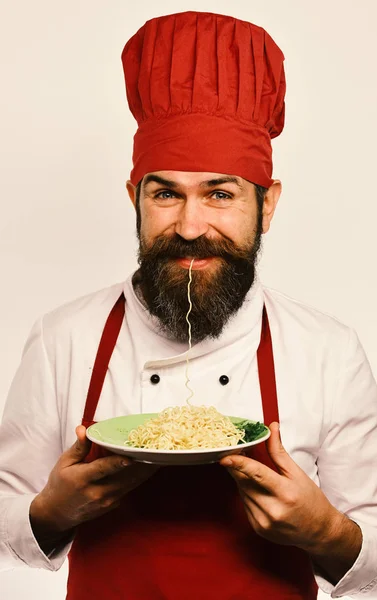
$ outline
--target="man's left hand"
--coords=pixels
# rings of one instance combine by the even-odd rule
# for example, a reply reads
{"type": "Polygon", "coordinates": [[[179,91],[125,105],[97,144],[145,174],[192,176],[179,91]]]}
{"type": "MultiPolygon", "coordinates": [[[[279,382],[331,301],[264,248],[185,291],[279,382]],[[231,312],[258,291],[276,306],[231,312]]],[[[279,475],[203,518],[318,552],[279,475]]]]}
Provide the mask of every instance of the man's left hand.
{"type": "Polygon", "coordinates": [[[338,528],[344,517],[328,500],[320,489],[293,460],[283,447],[280,436],[278,423],[274,422],[270,425],[271,435],[267,442],[267,450],[278,472],[255,460],[242,455],[231,455],[221,460],[220,464],[226,467],[236,482],[246,510],[249,521],[256,533],[274,543],[296,546],[313,553],[330,539],[333,531],[338,528]]]}

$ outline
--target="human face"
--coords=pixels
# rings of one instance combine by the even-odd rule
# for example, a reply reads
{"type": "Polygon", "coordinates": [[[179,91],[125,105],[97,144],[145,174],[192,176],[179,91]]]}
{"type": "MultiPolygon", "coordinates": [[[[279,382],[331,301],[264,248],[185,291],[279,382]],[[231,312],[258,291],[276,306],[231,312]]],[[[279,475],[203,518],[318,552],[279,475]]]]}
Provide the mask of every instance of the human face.
{"type": "Polygon", "coordinates": [[[268,229],[271,218],[271,200],[265,199],[262,207],[258,205],[254,185],[239,177],[215,173],[195,173],[171,171],[160,171],[147,174],[143,179],[137,207],[135,189],[129,182],[127,188],[138,212],[140,249],[139,256],[142,291],[150,312],[159,317],[164,329],[177,339],[187,339],[187,325],[184,318],[187,306],[187,294],[188,270],[193,259],[192,301],[193,305],[191,316],[193,337],[198,341],[208,336],[217,337],[231,315],[238,310],[254,280],[254,266],[260,246],[261,234],[268,229]]]}

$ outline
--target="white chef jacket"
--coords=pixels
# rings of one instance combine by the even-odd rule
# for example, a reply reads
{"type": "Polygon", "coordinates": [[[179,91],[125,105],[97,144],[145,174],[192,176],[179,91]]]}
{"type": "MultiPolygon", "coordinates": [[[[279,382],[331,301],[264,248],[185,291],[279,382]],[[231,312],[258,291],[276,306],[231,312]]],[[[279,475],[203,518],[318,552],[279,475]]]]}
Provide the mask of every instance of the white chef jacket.
{"type": "MultiPolygon", "coordinates": [[[[189,374],[195,394],[192,402],[215,406],[221,413],[263,421],[256,353],[260,338],[263,302],[267,307],[273,344],[282,440],[287,451],[313,481],[320,486],[331,503],[360,526],[363,534],[362,549],[355,563],[335,587],[316,571],[315,576],[320,587],[334,598],[349,595],[359,598],[377,597],[377,388],[369,365],[355,332],[329,316],[265,287],[257,280],[249,292],[241,309],[229,322],[218,340],[206,339],[192,347],[189,374]],[[221,385],[219,378],[223,375],[230,377],[228,385],[221,385]]],[[[70,543],[45,556],[34,539],[29,520],[29,504],[45,485],[49,474],[62,452],[75,442],[75,427],[81,423],[90,379],[103,327],[111,309],[123,290],[126,298],[125,319],[109,367],[95,417],[96,421],[122,415],[144,412],[157,412],[169,406],[184,404],[188,395],[185,374],[188,344],[174,342],[159,331],[157,319],[151,316],[135,294],[131,275],[125,283],[117,284],[69,303],[40,318],[31,331],[9,393],[0,430],[0,567],[4,569],[25,565],[53,570],[60,568],[70,548],[70,543]],[[159,374],[159,384],[151,383],[152,374],[159,374]]]]}

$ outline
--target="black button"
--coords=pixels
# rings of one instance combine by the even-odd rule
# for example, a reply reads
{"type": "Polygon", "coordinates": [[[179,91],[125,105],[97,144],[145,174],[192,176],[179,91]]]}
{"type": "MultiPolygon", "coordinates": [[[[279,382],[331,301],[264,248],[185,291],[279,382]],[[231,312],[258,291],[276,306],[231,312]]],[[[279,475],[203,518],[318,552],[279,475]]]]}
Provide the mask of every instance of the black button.
{"type": "Polygon", "coordinates": [[[223,376],[220,376],[219,381],[221,384],[222,385],[227,385],[229,382],[229,377],[225,375],[221,375],[223,376]]]}
{"type": "Polygon", "coordinates": [[[160,376],[157,374],[153,374],[150,378],[151,383],[154,384],[158,384],[160,381],[160,376]]]}

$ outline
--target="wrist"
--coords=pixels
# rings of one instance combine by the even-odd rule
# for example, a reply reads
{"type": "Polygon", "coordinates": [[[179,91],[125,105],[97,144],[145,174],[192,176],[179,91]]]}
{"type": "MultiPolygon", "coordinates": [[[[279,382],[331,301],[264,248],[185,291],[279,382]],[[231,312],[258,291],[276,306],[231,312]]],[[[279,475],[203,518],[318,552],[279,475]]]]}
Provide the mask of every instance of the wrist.
{"type": "Polygon", "coordinates": [[[316,571],[320,573],[332,584],[336,585],[354,565],[360,553],[362,546],[362,532],[360,527],[353,521],[343,514],[334,509],[332,516],[328,523],[320,540],[309,548],[307,550],[315,566],[316,571]]]}
{"type": "Polygon", "coordinates": [[[345,515],[332,506],[328,517],[323,520],[323,529],[316,539],[304,549],[308,552],[313,559],[320,559],[329,555],[329,553],[338,553],[345,545],[349,553],[353,555],[355,560],[360,552],[362,541],[362,534],[359,526],[345,515]]]}
{"type": "Polygon", "coordinates": [[[327,553],[329,549],[337,545],[341,536],[348,524],[348,519],[334,507],[330,507],[333,508],[327,518],[323,519],[323,528],[318,538],[312,546],[309,551],[312,557],[321,556],[327,553]]]}
{"type": "Polygon", "coordinates": [[[70,528],[69,526],[65,526],[57,516],[53,514],[50,508],[43,497],[43,493],[39,493],[33,500],[30,505],[29,518],[33,530],[38,532],[39,537],[51,539],[51,537],[60,537],[66,534],[66,533],[70,528]]]}

